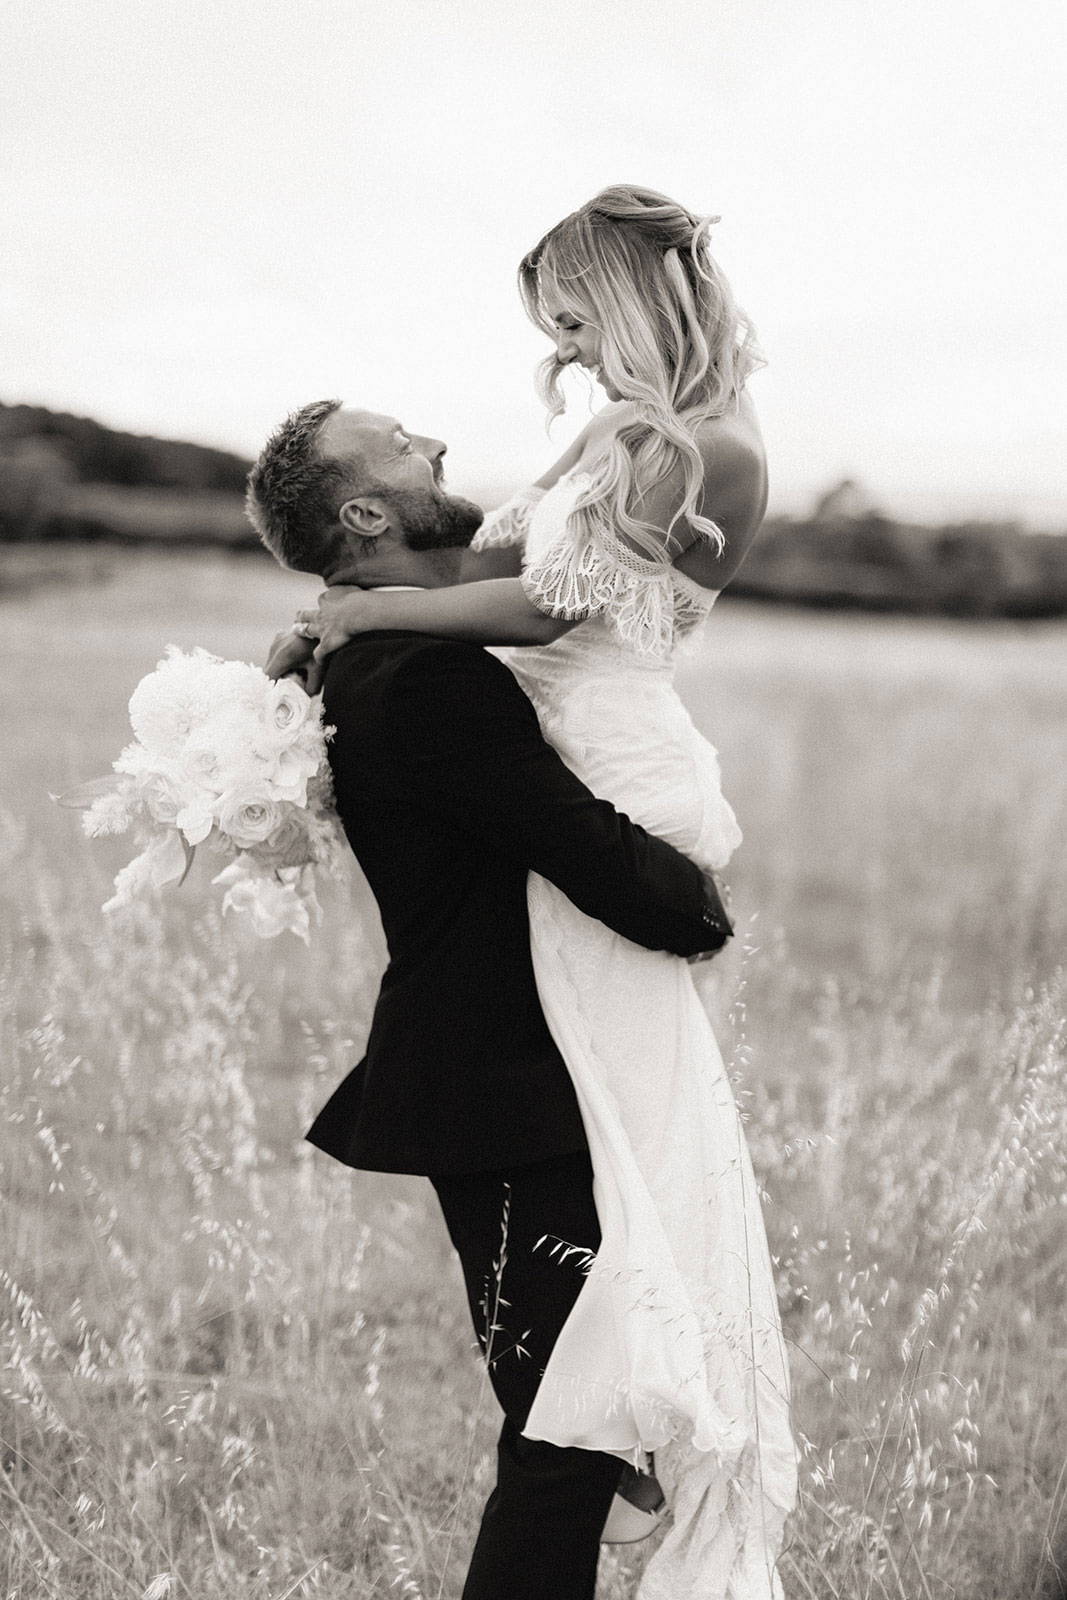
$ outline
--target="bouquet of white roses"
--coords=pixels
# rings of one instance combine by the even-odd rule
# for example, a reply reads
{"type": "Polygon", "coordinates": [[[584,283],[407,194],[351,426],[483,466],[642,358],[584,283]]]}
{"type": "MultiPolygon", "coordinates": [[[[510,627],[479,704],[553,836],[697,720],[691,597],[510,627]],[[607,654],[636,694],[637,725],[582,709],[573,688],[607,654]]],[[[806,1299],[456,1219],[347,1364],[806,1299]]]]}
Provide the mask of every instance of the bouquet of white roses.
{"type": "Polygon", "coordinates": [[[293,680],[272,681],[260,668],[241,662],[223,660],[199,648],[187,655],[172,646],[154,671],[141,680],[128,703],[134,739],[113,764],[115,775],[57,799],[84,811],[83,827],[90,838],[136,830],[145,848],[115,878],[115,893],[102,909],[110,913],[167,884],[185,880],[197,846],[206,843],[232,859],[212,881],[225,887],[223,910],[248,914],[254,932],[269,939],[288,929],[307,942],[311,919],[321,915],[314,885],[319,866],[335,872],[343,856],[343,837],[333,803],[325,742],[334,730],[323,727],[319,708],[293,680]]]}

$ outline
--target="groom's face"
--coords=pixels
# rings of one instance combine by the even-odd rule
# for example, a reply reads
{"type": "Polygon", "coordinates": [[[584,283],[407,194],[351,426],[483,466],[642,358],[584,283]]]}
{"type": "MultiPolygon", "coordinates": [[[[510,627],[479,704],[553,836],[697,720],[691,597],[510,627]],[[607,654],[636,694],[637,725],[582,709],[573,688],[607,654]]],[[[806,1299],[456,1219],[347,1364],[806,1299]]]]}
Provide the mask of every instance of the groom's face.
{"type": "Polygon", "coordinates": [[[447,447],[443,441],[410,432],[396,418],[344,407],[327,418],[318,437],[321,453],[353,462],[354,494],[373,497],[386,503],[406,544],[413,550],[467,547],[484,517],[482,509],[473,502],[444,493],[443,460],[447,447]]]}

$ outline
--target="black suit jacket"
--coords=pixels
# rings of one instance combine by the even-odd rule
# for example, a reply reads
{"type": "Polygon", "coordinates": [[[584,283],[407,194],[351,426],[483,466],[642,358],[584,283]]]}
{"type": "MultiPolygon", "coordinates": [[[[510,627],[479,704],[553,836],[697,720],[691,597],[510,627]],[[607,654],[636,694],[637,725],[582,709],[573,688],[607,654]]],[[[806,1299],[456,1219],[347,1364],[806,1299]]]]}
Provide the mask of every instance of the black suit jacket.
{"type": "Polygon", "coordinates": [[[316,1146],[353,1167],[420,1174],[458,1174],[530,1162],[583,1149],[586,1143],[573,1086],[541,1012],[532,968],[526,890],[530,870],[551,879],[580,909],[645,947],[687,955],[719,948],[731,931],[721,904],[695,865],[593,796],[544,741],[532,706],[505,665],[477,646],[408,633],[359,635],[330,658],[324,689],[325,720],[338,730],[329,748],[338,808],[345,830],[378,902],[389,952],[365,1056],[324,1106],[307,1135],[316,1146]]]}

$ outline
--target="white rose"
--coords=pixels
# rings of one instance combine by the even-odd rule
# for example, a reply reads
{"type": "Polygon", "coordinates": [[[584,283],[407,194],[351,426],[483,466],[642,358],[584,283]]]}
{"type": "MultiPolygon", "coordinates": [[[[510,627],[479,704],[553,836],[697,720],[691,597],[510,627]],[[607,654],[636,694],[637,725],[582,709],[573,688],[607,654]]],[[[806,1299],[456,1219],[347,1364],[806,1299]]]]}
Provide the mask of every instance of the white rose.
{"type": "Polygon", "coordinates": [[[234,844],[243,849],[254,847],[268,838],[278,826],[282,816],[280,808],[264,786],[258,788],[232,791],[222,796],[219,804],[218,823],[220,830],[230,838],[234,844]]]}
{"type": "Polygon", "coordinates": [[[139,797],[153,820],[168,827],[176,825],[178,815],[186,802],[186,798],[172,775],[162,770],[155,770],[142,777],[138,786],[139,797]]]}
{"type": "Polygon", "coordinates": [[[297,737],[307,721],[312,701],[300,686],[288,679],[281,679],[273,685],[264,714],[267,725],[275,742],[285,744],[297,737]]]}
{"type": "Polygon", "coordinates": [[[181,763],[183,771],[191,781],[197,785],[220,792],[223,785],[220,781],[221,765],[218,750],[207,742],[195,741],[191,739],[183,753],[181,763]]]}

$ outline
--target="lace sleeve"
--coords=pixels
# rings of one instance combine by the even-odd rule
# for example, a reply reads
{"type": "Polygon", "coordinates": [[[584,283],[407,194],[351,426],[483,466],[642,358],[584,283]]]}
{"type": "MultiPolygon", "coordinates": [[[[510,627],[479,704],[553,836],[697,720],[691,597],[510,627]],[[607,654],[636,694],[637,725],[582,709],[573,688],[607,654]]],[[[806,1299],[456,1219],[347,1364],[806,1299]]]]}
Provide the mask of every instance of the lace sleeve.
{"type": "Polygon", "coordinates": [[[670,653],[674,636],[674,589],[669,562],[644,558],[619,540],[601,534],[587,539],[580,549],[575,546],[572,535],[565,533],[537,560],[526,567],[522,576],[523,589],[532,603],[545,614],[578,621],[601,613],[607,616],[623,641],[645,654],[664,656],[670,653]]]}
{"type": "Polygon", "coordinates": [[[546,492],[535,484],[520,491],[485,517],[474,538],[470,547],[475,552],[484,550],[525,545],[530,515],[533,508],[546,492]]]}

